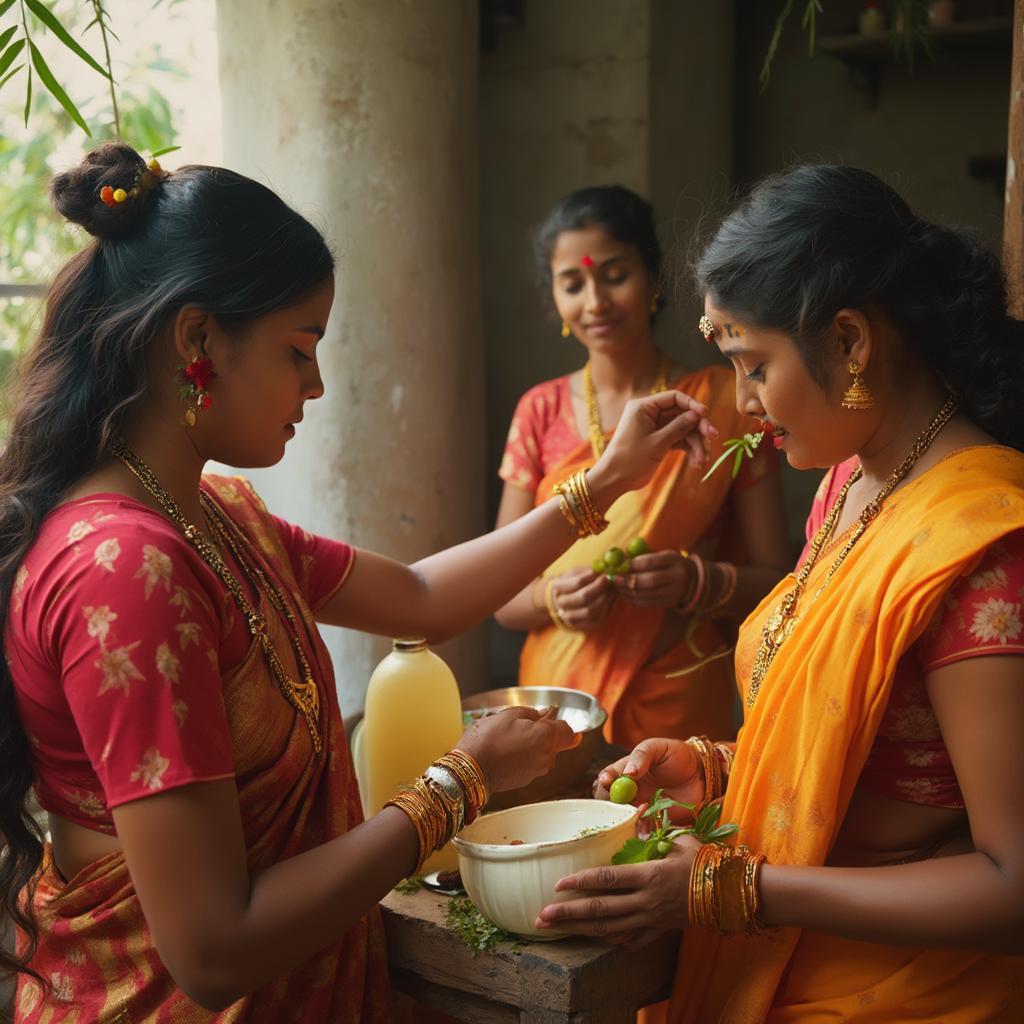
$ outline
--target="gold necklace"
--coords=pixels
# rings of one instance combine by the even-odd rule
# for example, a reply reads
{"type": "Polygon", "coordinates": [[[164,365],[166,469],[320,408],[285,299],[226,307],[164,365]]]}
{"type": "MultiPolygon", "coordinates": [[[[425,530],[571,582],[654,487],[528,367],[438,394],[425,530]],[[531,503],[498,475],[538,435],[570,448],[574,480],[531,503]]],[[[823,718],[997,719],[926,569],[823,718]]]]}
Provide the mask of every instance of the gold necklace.
{"type": "MultiPolygon", "coordinates": [[[[747,707],[753,707],[762,683],[778,651],[791,634],[799,619],[795,610],[819,556],[831,537],[844,507],[851,486],[862,477],[862,469],[858,466],[841,489],[832,508],[813,538],[808,556],[797,574],[794,588],[787,593],[762,628],[761,642],[754,659],[746,701],[747,707]]],[[[957,409],[957,399],[951,394],[928,427],[915,441],[910,453],[894,471],[884,486],[860,513],[855,528],[836,556],[823,581],[813,596],[812,603],[822,592],[881,509],[881,505],[930,446],[957,409]]]]}
{"type": "Polygon", "coordinates": [[[233,522],[228,529],[226,518],[217,505],[203,492],[200,496],[203,508],[221,539],[232,551],[255,589],[263,592],[277,612],[285,617],[292,631],[289,638],[303,675],[302,683],[291,678],[281,660],[270,636],[266,619],[248,600],[240,584],[215,547],[196,526],[188,521],[174,499],[162,486],[146,463],[120,439],[115,439],[111,447],[112,454],[122,461],[160,505],[165,514],[181,529],[185,537],[225,585],[242,614],[250,633],[257,642],[285,698],[304,717],[316,753],[321,754],[323,747],[319,726],[319,693],[299,637],[299,625],[280,590],[266,576],[254,560],[242,552],[243,545],[233,536],[238,530],[233,522]]]}
{"type": "MultiPolygon", "coordinates": [[[[591,362],[588,360],[583,369],[583,390],[588,413],[589,436],[595,461],[603,454],[607,443],[601,425],[596,391],[592,379],[591,362]]],[[[655,394],[667,388],[667,377],[670,366],[667,356],[662,352],[656,379],[649,393],[655,394]]]]}

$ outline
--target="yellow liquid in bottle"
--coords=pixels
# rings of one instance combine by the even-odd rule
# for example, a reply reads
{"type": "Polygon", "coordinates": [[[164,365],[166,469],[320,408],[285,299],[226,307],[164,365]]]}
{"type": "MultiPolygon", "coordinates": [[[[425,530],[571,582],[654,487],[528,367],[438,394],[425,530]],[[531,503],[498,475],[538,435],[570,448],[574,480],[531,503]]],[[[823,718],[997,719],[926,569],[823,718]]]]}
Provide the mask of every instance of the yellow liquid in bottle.
{"type": "MultiPolygon", "coordinates": [[[[463,733],[461,701],[455,677],[446,663],[430,651],[423,640],[396,640],[391,653],[384,658],[373,672],[367,690],[361,741],[367,799],[366,815],[376,814],[398,789],[419,777],[434,760],[455,746],[463,733]]],[[[450,843],[430,857],[422,868],[423,874],[457,868],[457,854],[450,843]]]]}

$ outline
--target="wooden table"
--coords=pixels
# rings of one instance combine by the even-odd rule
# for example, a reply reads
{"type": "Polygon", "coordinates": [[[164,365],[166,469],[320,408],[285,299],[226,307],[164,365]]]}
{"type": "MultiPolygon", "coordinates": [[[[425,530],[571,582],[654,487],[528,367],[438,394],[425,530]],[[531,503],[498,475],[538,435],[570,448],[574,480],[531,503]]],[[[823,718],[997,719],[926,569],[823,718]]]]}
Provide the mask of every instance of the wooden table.
{"type": "Polygon", "coordinates": [[[518,954],[503,946],[493,953],[478,953],[475,957],[445,925],[447,897],[424,889],[410,895],[394,891],[382,901],[393,987],[468,1024],[634,1024],[637,1008],[667,998],[678,960],[679,934],[663,935],[642,949],[631,951],[585,939],[525,943],[518,954]]]}

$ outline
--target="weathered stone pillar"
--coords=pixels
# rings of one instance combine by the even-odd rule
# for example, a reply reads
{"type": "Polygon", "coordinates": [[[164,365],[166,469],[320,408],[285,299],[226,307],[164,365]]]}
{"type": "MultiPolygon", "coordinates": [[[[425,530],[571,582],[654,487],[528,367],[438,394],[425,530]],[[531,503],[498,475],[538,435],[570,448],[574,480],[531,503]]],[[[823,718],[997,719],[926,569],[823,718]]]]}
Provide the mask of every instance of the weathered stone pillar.
{"type": "MultiPolygon", "coordinates": [[[[482,364],[478,261],[477,4],[472,0],[218,0],[225,164],[266,182],[324,230],[337,255],[336,296],[330,327],[320,349],[327,396],[313,404],[280,466],[250,475],[272,510],[309,528],[409,562],[473,535],[484,528],[482,364]]],[[[327,631],[344,712],[361,708],[366,682],[388,641],[334,629],[327,631]]],[[[482,633],[478,631],[441,649],[467,692],[484,688],[482,633]]]]}

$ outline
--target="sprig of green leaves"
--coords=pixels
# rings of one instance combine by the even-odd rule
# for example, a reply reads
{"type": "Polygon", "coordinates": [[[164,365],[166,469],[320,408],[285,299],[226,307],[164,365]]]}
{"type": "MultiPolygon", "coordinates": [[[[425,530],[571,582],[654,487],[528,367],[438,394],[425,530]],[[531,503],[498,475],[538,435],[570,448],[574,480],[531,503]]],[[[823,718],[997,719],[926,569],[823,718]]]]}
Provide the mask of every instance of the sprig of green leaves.
{"type": "Polygon", "coordinates": [[[706,482],[719,466],[730,458],[734,458],[732,473],[732,478],[736,478],[740,470],[744,457],[752,458],[755,451],[762,441],[765,435],[764,430],[756,433],[746,433],[740,438],[733,438],[726,441],[724,451],[704,475],[701,482],[706,482]]]}
{"type": "Polygon", "coordinates": [[[653,795],[651,802],[642,817],[654,819],[655,827],[646,839],[630,838],[612,858],[614,865],[640,863],[664,858],[670,851],[674,840],[683,835],[692,835],[702,843],[716,842],[727,838],[738,832],[738,826],[734,823],[719,824],[722,806],[720,801],[711,801],[697,814],[695,804],[678,802],[664,795],[664,790],[659,788],[653,795]],[[684,809],[697,816],[692,827],[674,826],[668,815],[672,808],[684,809]]]}
{"type": "Polygon", "coordinates": [[[476,907],[468,897],[456,897],[449,900],[446,917],[446,928],[456,932],[463,943],[475,956],[478,952],[494,952],[500,944],[509,944],[513,953],[521,953],[522,945],[521,940],[488,920],[476,907]]]}

